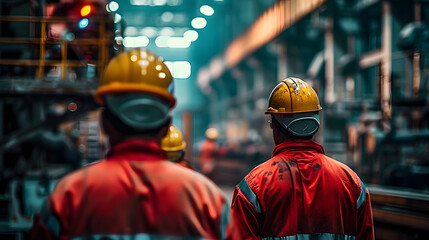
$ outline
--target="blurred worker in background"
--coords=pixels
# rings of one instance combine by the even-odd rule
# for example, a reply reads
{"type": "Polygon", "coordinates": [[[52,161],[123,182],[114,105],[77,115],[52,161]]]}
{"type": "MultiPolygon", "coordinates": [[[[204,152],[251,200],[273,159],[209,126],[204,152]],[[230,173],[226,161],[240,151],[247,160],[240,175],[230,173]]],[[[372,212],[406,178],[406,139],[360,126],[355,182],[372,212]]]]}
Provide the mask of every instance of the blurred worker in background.
{"type": "Polygon", "coordinates": [[[173,125],[170,125],[166,136],[162,139],[161,143],[161,147],[164,151],[166,155],[168,160],[178,163],[180,165],[190,169],[194,170],[190,162],[189,162],[184,158],[185,154],[184,150],[186,146],[186,142],[183,139],[183,138],[182,134],[178,128],[173,125]]]}
{"type": "Polygon", "coordinates": [[[271,115],[270,125],[273,131],[273,138],[276,145],[272,154],[272,158],[256,167],[236,186],[231,207],[238,214],[239,228],[243,235],[243,239],[360,239],[374,239],[373,223],[369,192],[357,175],[347,166],[326,156],[322,146],[310,140],[320,127],[319,113],[321,109],[317,94],[311,86],[298,78],[286,78],[277,85],[271,93],[269,100],[269,107],[266,113],[271,115]]]}
{"type": "Polygon", "coordinates": [[[212,127],[213,128],[208,128],[205,133],[206,138],[202,143],[200,147],[200,165],[202,173],[204,174],[213,180],[213,173],[216,163],[215,158],[219,155],[218,150],[219,152],[219,146],[217,142],[218,136],[219,138],[219,133],[217,129],[212,127]]]}
{"type": "Polygon", "coordinates": [[[206,178],[195,171],[190,171],[167,160],[160,146],[161,139],[165,136],[171,123],[170,110],[174,107],[176,100],[173,94],[173,81],[171,73],[161,58],[144,49],[135,49],[123,53],[112,59],[107,67],[95,96],[96,100],[103,106],[101,120],[104,131],[109,136],[110,150],[106,159],[87,166],[63,178],[48,198],[39,218],[35,219],[32,231],[32,239],[156,239],[237,239],[237,231],[229,220],[229,207],[219,188],[206,178]]]}

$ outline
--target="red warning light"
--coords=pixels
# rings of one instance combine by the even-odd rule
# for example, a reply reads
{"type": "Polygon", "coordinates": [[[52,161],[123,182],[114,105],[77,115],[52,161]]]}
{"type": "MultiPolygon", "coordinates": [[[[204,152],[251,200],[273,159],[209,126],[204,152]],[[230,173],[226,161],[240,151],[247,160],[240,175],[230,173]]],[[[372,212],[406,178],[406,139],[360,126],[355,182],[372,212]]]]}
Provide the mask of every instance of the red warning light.
{"type": "Polygon", "coordinates": [[[72,102],[68,104],[68,110],[71,112],[75,112],[77,109],[77,104],[73,102],[72,102]]]}
{"type": "Polygon", "coordinates": [[[87,16],[91,13],[92,9],[91,5],[84,5],[81,9],[80,13],[82,17],[86,17],[87,16]]]}

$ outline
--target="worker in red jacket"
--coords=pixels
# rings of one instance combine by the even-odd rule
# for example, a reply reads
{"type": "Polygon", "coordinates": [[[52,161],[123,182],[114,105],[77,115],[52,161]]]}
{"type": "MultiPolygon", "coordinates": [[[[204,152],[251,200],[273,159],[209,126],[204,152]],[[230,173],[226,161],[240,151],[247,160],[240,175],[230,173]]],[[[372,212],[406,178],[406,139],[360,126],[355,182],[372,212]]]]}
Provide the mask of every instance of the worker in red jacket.
{"type": "Polygon", "coordinates": [[[311,140],[319,127],[319,112],[322,108],[319,104],[318,96],[311,86],[298,78],[286,78],[277,85],[270,94],[269,107],[266,113],[271,115],[270,123],[273,130],[273,136],[276,146],[270,159],[255,168],[236,186],[231,207],[237,214],[240,230],[244,234],[243,239],[333,239],[338,240],[345,239],[374,239],[373,220],[369,193],[362,181],[349,167],[325,155],[322,146],[311,140]]]}
{"type": "Polygon", "coordinates": [[[172,75],[161,59],[145,49],[135,49],[123,53],[112,59],[107,67],[95,96],[97,101],[104,107],[101,117],[104,131],[109,137],[110,151],[105,159],[90,165],[70,174],[62,179],[48,198],[40,216],[35,219],[32,234],[32,239],[240,239],[236,228],[234,228],[228,205],[219,188],[201,174],[168,161],[160,145],[161,140],[166,134],[171,122],[170,111],[175,104],[172,75]]]}

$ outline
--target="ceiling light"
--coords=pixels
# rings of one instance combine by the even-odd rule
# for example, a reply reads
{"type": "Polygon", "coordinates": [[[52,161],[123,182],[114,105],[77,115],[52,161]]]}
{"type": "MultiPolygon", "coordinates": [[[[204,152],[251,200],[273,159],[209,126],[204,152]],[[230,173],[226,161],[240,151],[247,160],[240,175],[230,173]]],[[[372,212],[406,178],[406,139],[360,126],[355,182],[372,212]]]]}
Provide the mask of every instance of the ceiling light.
{"type": "Polygon", "coordinates": [[[192,27],[194,27],[196,29],[200,29],[204,28],[207,24],[207,23],[206,19],[205,19],[201,17],[198,17],[194,18],[191,22],[192,27]]]}
{"type": "Polygon", "coordinates": [[[115,12],[114,19],[114,23],[119,23],[120,22],[122,18],[121,15],[120,15],[116,13],[115,12]]]}
{"type": "Polygon", "coordinates": [[[174,28],[169,27],[165,27],[160,31],[160,35],[165,36],[173,36],[175,33],[176,32],[172,29],[174,28]]]}
{"type": "Polygon", "coordinates": [[[157,47],[168,47],[168,43],[169,37],[167,36],[160,36],[155,39],[155,43],[157,47]]]}
{"type": "Polygon", "coordinates": [[[194,30],[189,30],[184,33],[184,38],[188,39],[187,40],[192,42],[197,40],[198,38],[198,32],[194,30]]]}
{"type": "Polygon", "coordinates": [[[200,12],[205,15],[208,16],[210,16],[214,14],[214,9],[211,7],[207,5],[204,5],[200,7],[200,12]]]}
{"type": "Polygon", "coordinates": [[[143,28],[140,32],[141,35],[144,35],[150,38],[152,38],[156,36],[157,34],[158,33],[156,28],[154,27],[147,27],[143,28]]]}
{"type": "Polygon", "coordinates": [[[187,38],[179,37],[170,37],[167,43],[169,48],[188,48],[190,46],[191,42],[186,39],[187,38]]]}
{"type": "Polygon", "coordinates": [[[139,36],[137,37],[125,37],[124,40],[124,46],[127,47],[146,47],[149,43],[149,39],[145,36],[139,36]]]}
{"type": "Polygon", "coordinates": [[[172,12],[167,11],[165,12],[161,15],[161,20],[164,22],[171,22],[173,20],[174,16],[172,12]]]}
{"type": "Polygon", "coordinates": [[[113,1],[111,1],[108,5],[108,9],[112,12],[114,12],[118,10],[119,8],[119,4],[117,2],[113,1]]]}

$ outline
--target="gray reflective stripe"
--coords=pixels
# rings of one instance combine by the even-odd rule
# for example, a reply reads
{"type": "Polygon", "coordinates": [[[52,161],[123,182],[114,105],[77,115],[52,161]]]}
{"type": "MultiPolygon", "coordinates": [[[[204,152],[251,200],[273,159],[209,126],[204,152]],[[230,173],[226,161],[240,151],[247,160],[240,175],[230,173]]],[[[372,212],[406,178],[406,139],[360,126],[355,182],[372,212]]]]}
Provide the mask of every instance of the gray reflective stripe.
{"type": "Polygon", "coordinates": [[[204,238],[198,237],[176,236],[167,236],[150,234],[146,234],[140,233],[141,234],[125,235],[107,234],[87,235],[87,236],[68,238],[71,240],[207,240],[204,238]]]}
{"type": "Polygon", "coordinates": [[[47,198],[42,206],[42,207],[40,215],[43,222],[49,229],[54,236],[59,237],[60,229],[60,225],[58,219],[50,212],[48,204],[48,200],[47,198]]]}
{"type": "Polygon", "coordinates": [[[358,199],[357,200],[357,208],[361,208],[359,207],[365,202],[366,196],[366,187],[362,181],[360,179],[361,187],[361,191],[358,199]]]}
{"type": "Polygon", "coordinates": [[[358,238],[355,236],[346,235],[327,233],[316,233],[312,234],[299,234],[291,236],[277,237],[272,237],[262,238],[262,240],[355,240],[358,238]]]}
{"type": "Polygon", "coordinates": [[[225,203],[222,210],[221,221],[221,226],[220,239],[226,239],[226,233],[227,227],[229,223],[230,219],[230,214],[228,205],[225,203]]]}
{"type": "Polygon", "coordinates": [[[256,209],[258,213],[261,213],[260,205],[256,195],[252,190],[245,179],[242,179],[238,185],[238,187],[243,193],[247,199],[247,200],[253,204],[256,209]]]}

